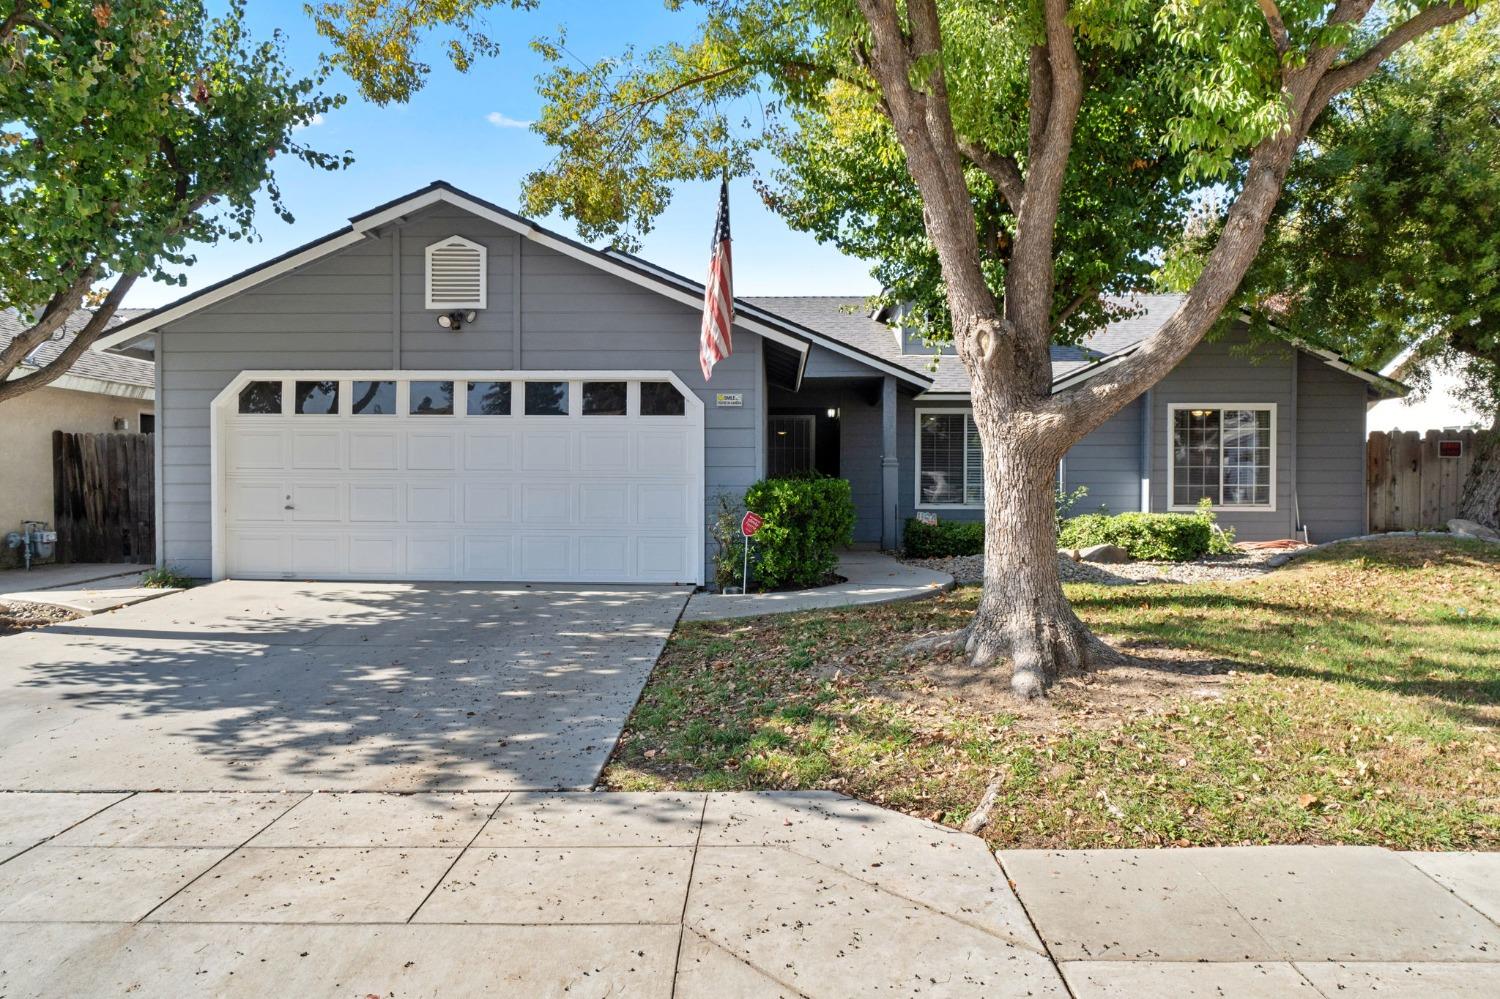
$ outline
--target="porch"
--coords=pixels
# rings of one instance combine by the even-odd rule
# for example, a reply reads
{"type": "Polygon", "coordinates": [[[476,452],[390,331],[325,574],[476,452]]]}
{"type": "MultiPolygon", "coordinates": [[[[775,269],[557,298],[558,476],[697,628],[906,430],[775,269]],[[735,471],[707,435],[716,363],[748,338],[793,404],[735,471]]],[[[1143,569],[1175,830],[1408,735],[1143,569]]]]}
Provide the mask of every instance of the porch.
{"type": "Polygon", "coordinates": [[[768,389],[765,434],[765,470],[768,477],[813,471],[849,480],[856,513],[854,544],[888,551],[899,547],[902,500],[900,492],[899,423],[902,399],[894,376],[866,378],[852,377],[804,378],[798,391],[772,385],[768,389]]]}

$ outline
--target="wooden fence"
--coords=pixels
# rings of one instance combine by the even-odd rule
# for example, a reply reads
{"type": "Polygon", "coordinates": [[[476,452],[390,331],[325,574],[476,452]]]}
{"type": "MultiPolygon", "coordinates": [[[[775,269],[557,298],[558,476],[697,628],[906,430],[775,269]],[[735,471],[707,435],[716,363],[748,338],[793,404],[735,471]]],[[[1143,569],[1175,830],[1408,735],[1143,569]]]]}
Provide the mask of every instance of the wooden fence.
{"type": "Polygon", "coordinates": [[[58,535],[57,562],[121,562],[150,563],[155,561],[153,436],[122,433],[76,434],[55,431],[53,435],[54,479],[54,525],[58,535]]]}
{"type": "Polygon", "coordinates": [[[1456,516],[1461,492],[1473,462],[1478,435],[1476,431],[1446,432],[1432,430],[1423,435],[1415,431],[1389,433],[1374,431],[1367,438],[1367,477],[1370,531],[1439,529],[1456,516]]]}

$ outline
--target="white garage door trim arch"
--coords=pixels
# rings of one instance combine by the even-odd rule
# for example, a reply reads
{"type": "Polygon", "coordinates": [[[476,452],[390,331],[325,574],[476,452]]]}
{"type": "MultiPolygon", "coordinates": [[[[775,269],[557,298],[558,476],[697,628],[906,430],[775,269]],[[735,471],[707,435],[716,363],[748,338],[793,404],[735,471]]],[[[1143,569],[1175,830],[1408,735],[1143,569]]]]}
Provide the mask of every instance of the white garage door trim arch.
{"type": "MultiPolygon", "coordinates": [[[[579,391],[569,390],[570,408],[568,417],[531,417],[527,420],[565,419],[573,426],[598,420],[628,419],[634,427],[679,425],[687,430],[689,510],[688,527],[690,556],[686,576],[675,582],[704,583],[705,515],[705,407],[700,397],[672,372],[661,370],[508,370],[318,369],[310,370],[243,370],[214,398],[210,408],[211,466],[211,555],[213,579],[226,579],[229,569],[227,510],[228,497],[227,430],[236,424],[239,393],[247,384],[257,381],[280,381],[284,384],[282,414],[268,419],[322,421],[326,423],[350,419],[348,392],[341,392],[339,416],[293,416],[292,381],[395,381],[402,386],[396,414],[370,418],[406,426],[431,426],[427,421],[445,419],[467,424],[474,419],[516,419],[525,402],[513,392],[511,417],[472,417],[457,412],[450,417],[413,416],[407,414],[405,385],[411,381],[629,382],[631,406],[629,417],[585,417],[580,414],[579,391]],[[670,382],[684,398],[684,415],[668,417],[643,417],[639,415],[639,382],[670,382]]],[[[621,525],[620,530],[628,533],[630,525],[621,525]]],[[[462,576],[432,578],[466,578],[462,576]]]]}

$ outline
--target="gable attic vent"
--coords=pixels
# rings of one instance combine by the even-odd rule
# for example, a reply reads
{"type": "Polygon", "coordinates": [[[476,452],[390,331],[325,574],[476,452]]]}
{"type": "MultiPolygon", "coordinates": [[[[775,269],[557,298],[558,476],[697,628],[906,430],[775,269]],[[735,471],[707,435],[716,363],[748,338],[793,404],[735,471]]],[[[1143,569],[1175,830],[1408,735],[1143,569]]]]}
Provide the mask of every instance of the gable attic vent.
{"type": "Polygon", "coordinates": [[[480,244],[455,235],[426,247],[426,308],[433,310],[468,309],[481,309],[486,307],[486,248],[480,244]]]}

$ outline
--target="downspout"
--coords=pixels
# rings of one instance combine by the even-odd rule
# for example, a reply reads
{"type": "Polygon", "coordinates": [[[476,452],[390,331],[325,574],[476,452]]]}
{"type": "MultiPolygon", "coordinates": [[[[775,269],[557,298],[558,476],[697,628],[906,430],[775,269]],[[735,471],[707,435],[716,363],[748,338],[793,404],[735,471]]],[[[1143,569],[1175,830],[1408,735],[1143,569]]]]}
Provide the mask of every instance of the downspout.
{"type": "Polygon", "coordinates": [[[1297,446],[1300,433],[1299,387],[1300,377],[1301,351],[1294,347],[1292,351],[1291,378],[1291,425],[1289,467],[1292,477],[1291,488],[1292,510],[1292,537],[1296,538],[1300,533],[1305,539],[1307,535],[1307,526],[1302,523],[1298,490],[1300,481],[1300,471],[1297,446]]]}
{"type": "Polygon", "coordinates": [[[1141,512],[1149,512],[1151,508],[1151,483],[1153,458],[1152,449],[1153,391],[1148,389],[1141,398],[1142,406],[1140,425],[1140,454],[1139,459],[1140,501],[1139,508],[1141,512]]]}
{"type": "Polygon", "coordinates": [[[392,271],[391,315],[392,327],[392,370],[400,370],[402,366],[402,278],[401,255],[401,234],[399,225],[391,227],[392,271]]]}
{"type": "Polygon", "coordinates": [[[899,489],[898,423],[899,403],[896,380],[892,375],[885,375],[881,389],[881,414],[882,436],[881,460],[882,486],[882,546],[884,550],[895,550],[900,546],[899,489]]]}
{"type": "Polygon", "coordinates": [[[512,370],[521,370],[523,366],[522,359],[522,260],[525,238],[518,232],[515,237],[516,242],[512,274],[512,370]]]}
{"type": "Polygon", "coordinates": [[[165,340],[163,330],[157,329],[153,345],[153,360],[155,432],[152,436],[153,455],[154,493],[153,501],[155,521],[155,559],[157,567],[165,567],[165,524],[164,449],[163,442],[167,429],[165,419],[165,396],[163,390],[163,355],[165,340]]]}

